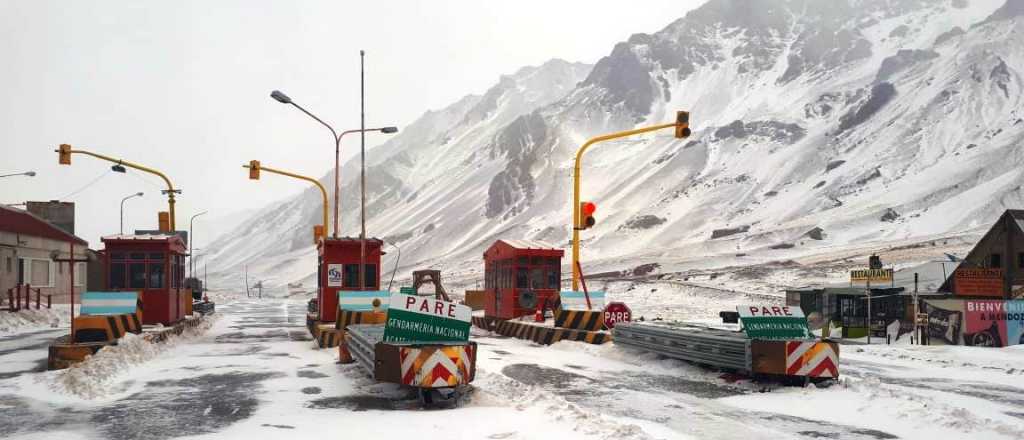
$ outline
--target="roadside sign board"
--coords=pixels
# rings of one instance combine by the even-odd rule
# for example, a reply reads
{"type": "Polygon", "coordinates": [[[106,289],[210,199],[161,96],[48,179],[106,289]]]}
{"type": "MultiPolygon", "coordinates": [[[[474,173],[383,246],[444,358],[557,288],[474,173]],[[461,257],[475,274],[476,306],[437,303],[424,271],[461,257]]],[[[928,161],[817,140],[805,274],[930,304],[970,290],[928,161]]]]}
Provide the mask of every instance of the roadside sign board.
{"type": "Polygon", "coordinates": [[[774,340],[799,339],[807,339],[812,338],[812,334],[808,326],[806,317],[800,307],[780,306],[741,305],[736,307],[744,330],[749,339],[774,340]]]}
{"type": "Polygon", "coordinates": [[[885,283],[893,283],[894,270],[890,268],[888,269],[874,269],[852,270],[850,274],[850,281],[855,283],[856,282],[885,283]]]}
{"type": "Polygon", "coordinates": [[[415,293],[413,287],[410,287],[406,286],[404,287],[400,287],[400,293],[406,295],[414,295],[415,293]]]}
{"type": "Polygon", "coordinates": [[[621,302],[610,302],[604,309],[604,321],[606,328],[610,329],[614,328],[615,324],[619,322],[630,322],[632,313],[630,308],[621,302]]]}
{"type": "Polygon", "coordinates": [[[957,268],[954,274],[954,291],[957,296],[985,296],[1002,298],[1004,294],[1004,273],[1002,269],[980,268],[957,268]]]}
{"type": "Polygon", "coordinates": [[[471,309],[464,305],[426,297],[398,294],[391,294],[384,334],[384,342],[464,342],[468,341],[471,318],[471,309]]]}

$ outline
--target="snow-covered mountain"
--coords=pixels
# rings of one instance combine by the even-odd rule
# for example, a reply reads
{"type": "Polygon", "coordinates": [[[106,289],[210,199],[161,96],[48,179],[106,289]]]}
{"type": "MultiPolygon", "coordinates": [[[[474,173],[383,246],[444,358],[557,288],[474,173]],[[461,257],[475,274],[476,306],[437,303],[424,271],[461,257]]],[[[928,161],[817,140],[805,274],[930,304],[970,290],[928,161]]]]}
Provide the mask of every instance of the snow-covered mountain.
{"type": "MultiPolygon", "coordinates": [[[[1024,78],[1024,0],[712,0],[657,33],[633,35],[593,66],[554,61],[507,76],[483,96],[468,96],[440,111],[427,113],[389,142],[368,152],[368,231],[401,247],[400,279],[413,268],[438,267],[449,276],[475,277],[483,250],[498,238],[529,238],[565,245],[570,234],[572,160],[577,147],[594,135],[674,120],[675,110],[691,111],[692,138],[675,140],[669,132],[598,144],[587,153],[583,165],[583,198],[597,203],[597,226],[583,233],[585,270],[626,269],[651,261],[661,264],[742,253],[769,259],[791,247],[810,249],[931,236],[986,227],[1004,208],[1024,206],[1024,78]]],[[[299,280],[311,282],[315,269],[309,227],[317,221],[319,198],[311,191],[282,204],[267,207],[242,226],[240,235],[222,237],[210,246],[210,276],[236,277],[245,263],[262,278],[281,283],[299,280]]],[[[343,166],[342,235],[358,235],[357,161],[343,166]]],[[[391,252],[384,266],[388,272],[398,252],[391,252]]]]}

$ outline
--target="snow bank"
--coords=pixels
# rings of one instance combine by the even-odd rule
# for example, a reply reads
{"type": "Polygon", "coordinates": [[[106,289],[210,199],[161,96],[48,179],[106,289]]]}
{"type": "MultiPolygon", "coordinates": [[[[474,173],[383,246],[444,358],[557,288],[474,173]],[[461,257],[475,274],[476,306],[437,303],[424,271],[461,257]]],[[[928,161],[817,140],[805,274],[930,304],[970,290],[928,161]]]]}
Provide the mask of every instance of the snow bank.
{"type": "Polygon", "coordinates": [[[58,373],[49,386],[54,391],[87,399],[94,399],[102,397],[110,391],[113,380],[133,366],[147,362],[183,342],[196,339],[212,327],[219,315],[211,315],[203,320],[198,326],[187,328],[179,335],[172,335],[161,343],[152,343],[145,339],[143,335],[128,334],[118,340],[118,344],[105,347],[84,361],[58,373]]]}
{"type": "Polygon", "coordinates": [[[56,328],[61,324],[62,318],[66,318],[69,314],[65,306],[64,308],[21,310],[17,312],[0,312],[0,334],[16,333],[24,330],[40,328],[56,328]]]}

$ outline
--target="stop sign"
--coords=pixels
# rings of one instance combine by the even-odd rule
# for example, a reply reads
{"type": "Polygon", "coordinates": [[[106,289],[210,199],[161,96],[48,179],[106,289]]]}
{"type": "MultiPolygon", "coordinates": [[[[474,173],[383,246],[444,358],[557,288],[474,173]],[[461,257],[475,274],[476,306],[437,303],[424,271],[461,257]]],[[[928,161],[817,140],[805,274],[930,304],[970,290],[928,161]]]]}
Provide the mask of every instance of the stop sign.
{"type": "Polygon", "coordinates": [[[605,326],[609,329],[614,328],[615,324],[619,322],[630,322],[632,313],[630,308],[621,302],[611,302],[604,308],[604,318],[605,326]]]}

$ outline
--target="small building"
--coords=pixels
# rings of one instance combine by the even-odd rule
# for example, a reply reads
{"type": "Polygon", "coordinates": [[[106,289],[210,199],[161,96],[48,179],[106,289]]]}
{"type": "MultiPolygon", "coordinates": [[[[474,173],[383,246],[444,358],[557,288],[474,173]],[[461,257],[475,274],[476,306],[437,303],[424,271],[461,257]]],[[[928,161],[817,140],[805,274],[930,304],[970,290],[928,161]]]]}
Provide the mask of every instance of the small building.
{"type": "Polygon", "coordinates": [[[105,248],[102,252],[105,270],[105,283],[104,290],[117,291],[139,291],[143,304],[143,324],[172,324],[184,318],[192,302],[191,293],[184,284],[186,247],[180,235],[160,234],[146,234],[144,235],[115,235],[101,238],[105,248]]]}
{"type": "Polygon", "coordinates": [[[544,242],[533,240],[498,240],[483,253],[485,269],[485,316],[503,319],[512,319],[533,314],[537,305],[552,304],[558,297],[561,278],[561,261],[564,251],[544,242]]]}
{"type": "MultiPolygon", "coordinates": [[[[1002,292],[1002,298],[1007,299],[1024,296],[1024,210],[1007,210],[984,236],[979,241],[963,260],[962,267],[967,268],[990,269],[997,269],[1003,271],[1002,292]]],[[[967,292],[957,292],[952,276],[945,281],[940,290],[953,293],[959,296],[967,296],[967,292]]],[[[991,298],[996,292],[987,292],[986,298],[991,298]]]]}
{"type": "MultiPolygon", "coordinates": [[[[86,241],[32,213],[0,204],[0,292],[5,300],[8,290],[20,285],[29,285],[33,289],[38,289],[42,295],[51,295],[53,303],[69,303],[71,287],[70,268],[67,262],[60,262],[56,260],[68,260],[73,246],[75,260],[85,260],[88,245],[86,241]]],[[[87,278],[86,263],[80,262],[74,268],[74,291],[77,299],[85,289],[87,278]]]]}
{"type": "Polygon", "coordinates": [[[359,271],[361,256],[361,239],[353,237],[342,237],[338,238],[327,238],[318,242],[318,287],[317,306],[319,321],[336,321],[339,291],[380,291],[380,267],[381,257],[386,254],[382,251],[383,241],[377,238],[367,238],[365,244],[366,257],[365,261],[364,280],[365,286],[360,286],[359,271]]]}

